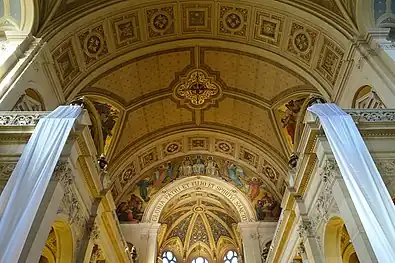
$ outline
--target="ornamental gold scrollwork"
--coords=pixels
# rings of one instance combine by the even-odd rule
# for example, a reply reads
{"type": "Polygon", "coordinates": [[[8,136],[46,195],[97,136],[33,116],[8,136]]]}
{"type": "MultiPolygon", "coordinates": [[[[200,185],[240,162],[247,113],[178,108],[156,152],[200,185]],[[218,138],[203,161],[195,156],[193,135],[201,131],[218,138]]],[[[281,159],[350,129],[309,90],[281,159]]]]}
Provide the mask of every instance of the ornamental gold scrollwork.
{"type": "Polygon", "coordinates": [[[222,94],[222,90],[220,86],[216,81],[215,77],[208,76],[208,75],[205,71],[198,69],[189,72],[185,77],[181,77],[179,83],[175,87],[173,93],[174,97],[182,103],[180,104],[185,104],[189,107],[193,109],[199,109],[206,108],[209,104],[213,104],[222,94]]]}

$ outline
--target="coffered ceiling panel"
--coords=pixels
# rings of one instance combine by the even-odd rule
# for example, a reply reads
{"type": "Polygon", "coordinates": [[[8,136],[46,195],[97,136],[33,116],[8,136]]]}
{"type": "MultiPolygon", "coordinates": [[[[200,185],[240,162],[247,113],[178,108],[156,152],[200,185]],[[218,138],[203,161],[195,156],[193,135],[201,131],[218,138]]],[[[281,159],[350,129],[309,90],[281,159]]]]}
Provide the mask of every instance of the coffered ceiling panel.
{"type": "Polygon", "coordinates": [[[224,98],[219,104],[218,108],[212,108],[204,112],[204,122],[214,123],[242,130],[264,141],[269,145],[278,151],[281,151],[281,144],[272,125],[272,121],[268,110],[242,101],[231,98],[224,98]]]}
{"type": "Polygon", "coordinates": [[[235,51],[208,50],[204,52],[204,61],[207,66],[216,71],[220,72],[220,76],[227,86],[251,93],[267,100],[271,100],[277,95],[293,87],[307,84],[305,80],[280,65],[273,62],[267,61],[260,57],[255,56],[235,51]]]}
{"type": "Polygon", "coordinates": [[[192,120],[192,112],[184,108],[177,108],[177,104],[170,99],[164,99],[148,104],[130,112],[128,114],[122,128],[121,133],[117,147],[116,154],[123,150],[127,145],[148,134],[157,131],[163,130],[169,127],[185,123],[190,123],[192,120]]]}

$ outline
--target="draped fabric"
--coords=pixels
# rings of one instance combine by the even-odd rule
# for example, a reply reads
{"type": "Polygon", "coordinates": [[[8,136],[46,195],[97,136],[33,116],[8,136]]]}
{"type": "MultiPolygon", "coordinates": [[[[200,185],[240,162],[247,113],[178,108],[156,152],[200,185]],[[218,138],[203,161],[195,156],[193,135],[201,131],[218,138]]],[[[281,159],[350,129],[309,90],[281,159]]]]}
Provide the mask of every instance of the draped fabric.
{"type": "Polygon", "coordinates": [[[79,115],[81,111],[81,107],[77,106],[60,106],[47,116],[41,119],[38,123],[30,139],[26,145],[21,156],[4,189],[0,197],[0,232],[2,237],[0,239],[0,263],[7,263],[17,262],[39,207],[56,165],[67,139],[76,119],[79,115]]]}
{"type": "Polygon", "coordinates": [[[377,259],[381,263],[386,263],[395,262],[395,212],[394,205],[383,181],[367,148],[352,118],[338,107],[336,104],[315,104],[307,109],[318,116],[323,128],[345,183],[347,187],[363,226],[377,259]]]}

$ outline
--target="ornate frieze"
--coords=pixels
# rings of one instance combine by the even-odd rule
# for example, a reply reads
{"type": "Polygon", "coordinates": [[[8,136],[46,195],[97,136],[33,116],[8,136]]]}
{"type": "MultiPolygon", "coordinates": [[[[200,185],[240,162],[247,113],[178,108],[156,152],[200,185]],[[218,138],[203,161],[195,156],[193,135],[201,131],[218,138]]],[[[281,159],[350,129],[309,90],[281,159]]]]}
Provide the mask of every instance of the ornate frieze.
{"type": "Polygon", "coordinates": [[[0,115],[0,126],[33,126],[37,124],[39,120],[40,119],[46,115],[47,115],[47,112],[1,112],[0,115]]]}
{"type": "Polygon", "coordinates": [[[376,160],[375,163],[380,173],[383,177],[386,177],[395,176],[395,159],[386,159],[382,160],[376,160]]]}
{"type": "Polygon", "coordinates": [[[0,163],[0,179],[7,179],[11,176],[12,172],[15,168],[16,167],[16,163],[0,163]]]}
{"type": "Polygon", "coordinates": [[[391,109],[363,109],[359,110],[346,110],[347,113],[357,122],[391,122],[395,121],[395,110],[391,109]]]}

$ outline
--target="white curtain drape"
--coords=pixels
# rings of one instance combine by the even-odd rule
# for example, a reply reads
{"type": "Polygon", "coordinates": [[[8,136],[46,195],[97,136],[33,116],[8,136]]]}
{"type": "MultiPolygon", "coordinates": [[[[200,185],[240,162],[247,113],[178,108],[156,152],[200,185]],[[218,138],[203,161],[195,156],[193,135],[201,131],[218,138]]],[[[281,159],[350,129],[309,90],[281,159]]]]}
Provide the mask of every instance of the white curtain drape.
{"type": "Polygon", "coordinates": [[[39,207],[56,165],[67,139],[76,119],[79,115],[81,111],[81,107],[77,106],[60,106],[47,116],[41,119],[38,123],[30,139],[26,145],[20,158],[0,197],[0,263],[6,263],[17,262],[39,207]]]}
{"type": "Polygon", "coordinates": [[[367,148],[352,118],[335,104],[315,104],[307,109],[318,116],[327,138],[341,173],[352,199],[377,259],[381,263],[390,263],[395,262],[395,212],[394,205],[383,181],[367,148]]]}

